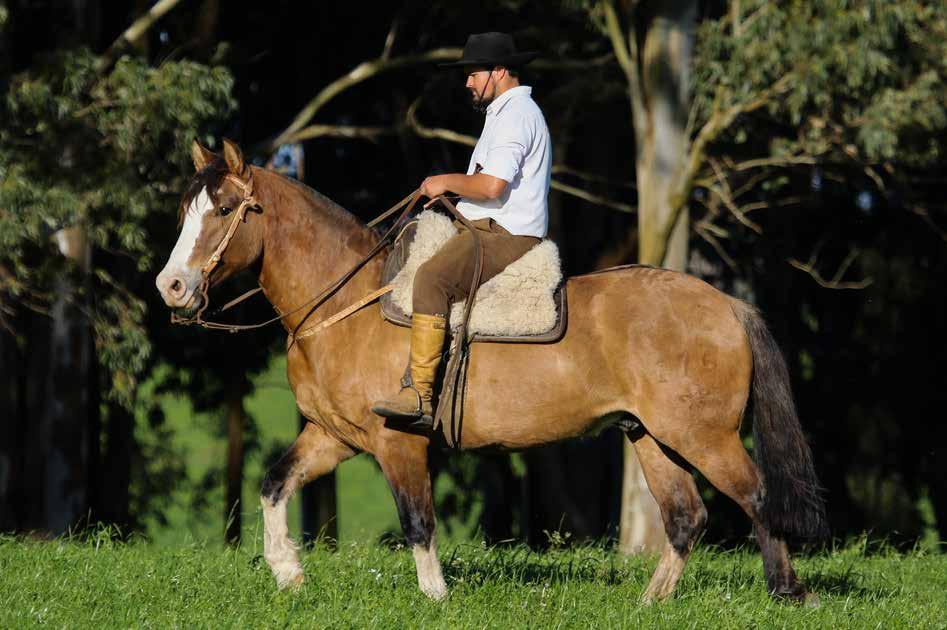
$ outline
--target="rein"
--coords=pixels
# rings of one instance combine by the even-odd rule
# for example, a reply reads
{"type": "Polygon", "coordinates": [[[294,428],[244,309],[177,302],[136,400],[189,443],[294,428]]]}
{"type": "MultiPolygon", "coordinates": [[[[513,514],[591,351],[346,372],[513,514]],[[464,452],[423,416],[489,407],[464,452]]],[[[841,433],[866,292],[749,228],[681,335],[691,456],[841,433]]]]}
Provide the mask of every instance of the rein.
{"type": "MultiPolygon", "coordinates": [[[[331,325],[393,289],[390,285],[379,289],[333,316],[300,333],[299,329],[316,309],[342,286],[384,247],[403,219],[413,210],[420,198],[420,189],[416,190],[370,222],[367,227],[372,227],[403,207],[406,207],[389,230],[384,234],[368,254],[319,294],[286,313],[282,313],[261,323],[240,325],[204,320],[203,315],[209,305],[209,291],[210,277],[230,243],[240,223],[245,221],[246,212],[251,207],[260,207],[258,200],[254,197],[252,175],[245,181],[230,173],[224,176],[244,192],[244,196],[226,233],[211,256],[201,269],[202,281],[197,290],[202,298],[202,304],[192,316],[184,317],[171,313],[171,323],[182,325],[196,324],[208,329],[223,330],[233,333],[260,328],[310,307],[310,309],[290,334],[291,344],[298,338],[308,336],[331,325]]],[[[223,312],[260,291],[263,287],[257,287],[232,300],[213,313],[218,314],[223,312]]]]}

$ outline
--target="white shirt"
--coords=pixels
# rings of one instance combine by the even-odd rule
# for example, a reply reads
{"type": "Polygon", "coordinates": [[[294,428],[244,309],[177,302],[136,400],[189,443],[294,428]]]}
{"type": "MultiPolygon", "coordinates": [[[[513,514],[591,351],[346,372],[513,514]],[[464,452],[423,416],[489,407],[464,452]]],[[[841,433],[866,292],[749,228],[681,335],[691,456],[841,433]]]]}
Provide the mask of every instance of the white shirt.
{"type": "Polygon", "coordinates": [[[551,175],[551,158],[552,148],[548,129],[541,111],[531,97],[531,86],[518,86],[505,91],[487,107],[484,127],[471,158],[467,174],[475,174],[478,165],[482,166],[482,173],[502,179],[508,183],[503,194],[498,199],[481,201],[462,199],[456,208],[469,220],[491,218],[512,234],[545,238],[548,227],[548,210],[547,201],[551,175]]]}

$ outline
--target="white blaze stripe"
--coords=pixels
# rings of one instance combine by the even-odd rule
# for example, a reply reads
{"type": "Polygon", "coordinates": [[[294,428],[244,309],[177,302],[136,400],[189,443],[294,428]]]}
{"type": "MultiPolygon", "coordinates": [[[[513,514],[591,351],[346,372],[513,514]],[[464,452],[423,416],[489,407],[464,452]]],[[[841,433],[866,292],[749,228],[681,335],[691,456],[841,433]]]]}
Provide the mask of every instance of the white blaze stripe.
{"type": "Polygon", "coordinates": [[[186,212],[183,226],[176,244],[170,256],[165,269],[183,271],[187,269],[187,262],[194,249],[201,231],[203,216],[213,208],[213,202],[203,187],[200,192],[193,200],[186,212]]]}

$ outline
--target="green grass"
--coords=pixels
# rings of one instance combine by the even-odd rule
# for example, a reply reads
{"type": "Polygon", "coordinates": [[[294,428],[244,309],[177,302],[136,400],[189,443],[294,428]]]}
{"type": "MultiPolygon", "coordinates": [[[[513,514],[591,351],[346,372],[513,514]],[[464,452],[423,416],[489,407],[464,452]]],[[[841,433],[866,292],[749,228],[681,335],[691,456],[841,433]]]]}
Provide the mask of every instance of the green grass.
{"type": "Polygon", "coordinates": [[[0,628],[51,627],[242,627],[414,627],[437,628],[574,627],[742,628],[753,627],[830,628],[947,628],[947,556],[917,553],[901,555],[889,550],[866,557],[861,546],[796,560],[797,572],[821,595],[822,607],[816,610],[773,601],[766,594],[758,553],[697,550],[672,600],[645,608],[637,602],[654,566],[654,558],[623,558],[598,546],[538,554],[525,548],[486,549],[474,544],[448,545],[440,551],[451,596],[445,603],[430,602],[418,591],[411,552],[363,543],[343,543],[336,553],[320,547],[302,556],[308,580],[297,594],[278,592],[263,559],[259,533],[236,551],[214,546],[190,545],[167,548],[141,543],[116,544],[104,535],[86,542],[39,542],[0,537],[0,628]]]}

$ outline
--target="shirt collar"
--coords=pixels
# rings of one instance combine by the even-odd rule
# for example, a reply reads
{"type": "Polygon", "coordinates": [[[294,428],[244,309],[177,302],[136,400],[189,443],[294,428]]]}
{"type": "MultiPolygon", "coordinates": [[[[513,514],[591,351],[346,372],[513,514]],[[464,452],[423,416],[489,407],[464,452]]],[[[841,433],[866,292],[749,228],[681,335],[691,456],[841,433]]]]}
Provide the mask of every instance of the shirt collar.
{"type": "Polygon", "coordinates": [[[487,115],[496,115],[509,100],[521,96],[529,96],[531,93],[531,86],[521,85],[508,90],[492,101],[488,106],[486,111],[487,115]]]}

